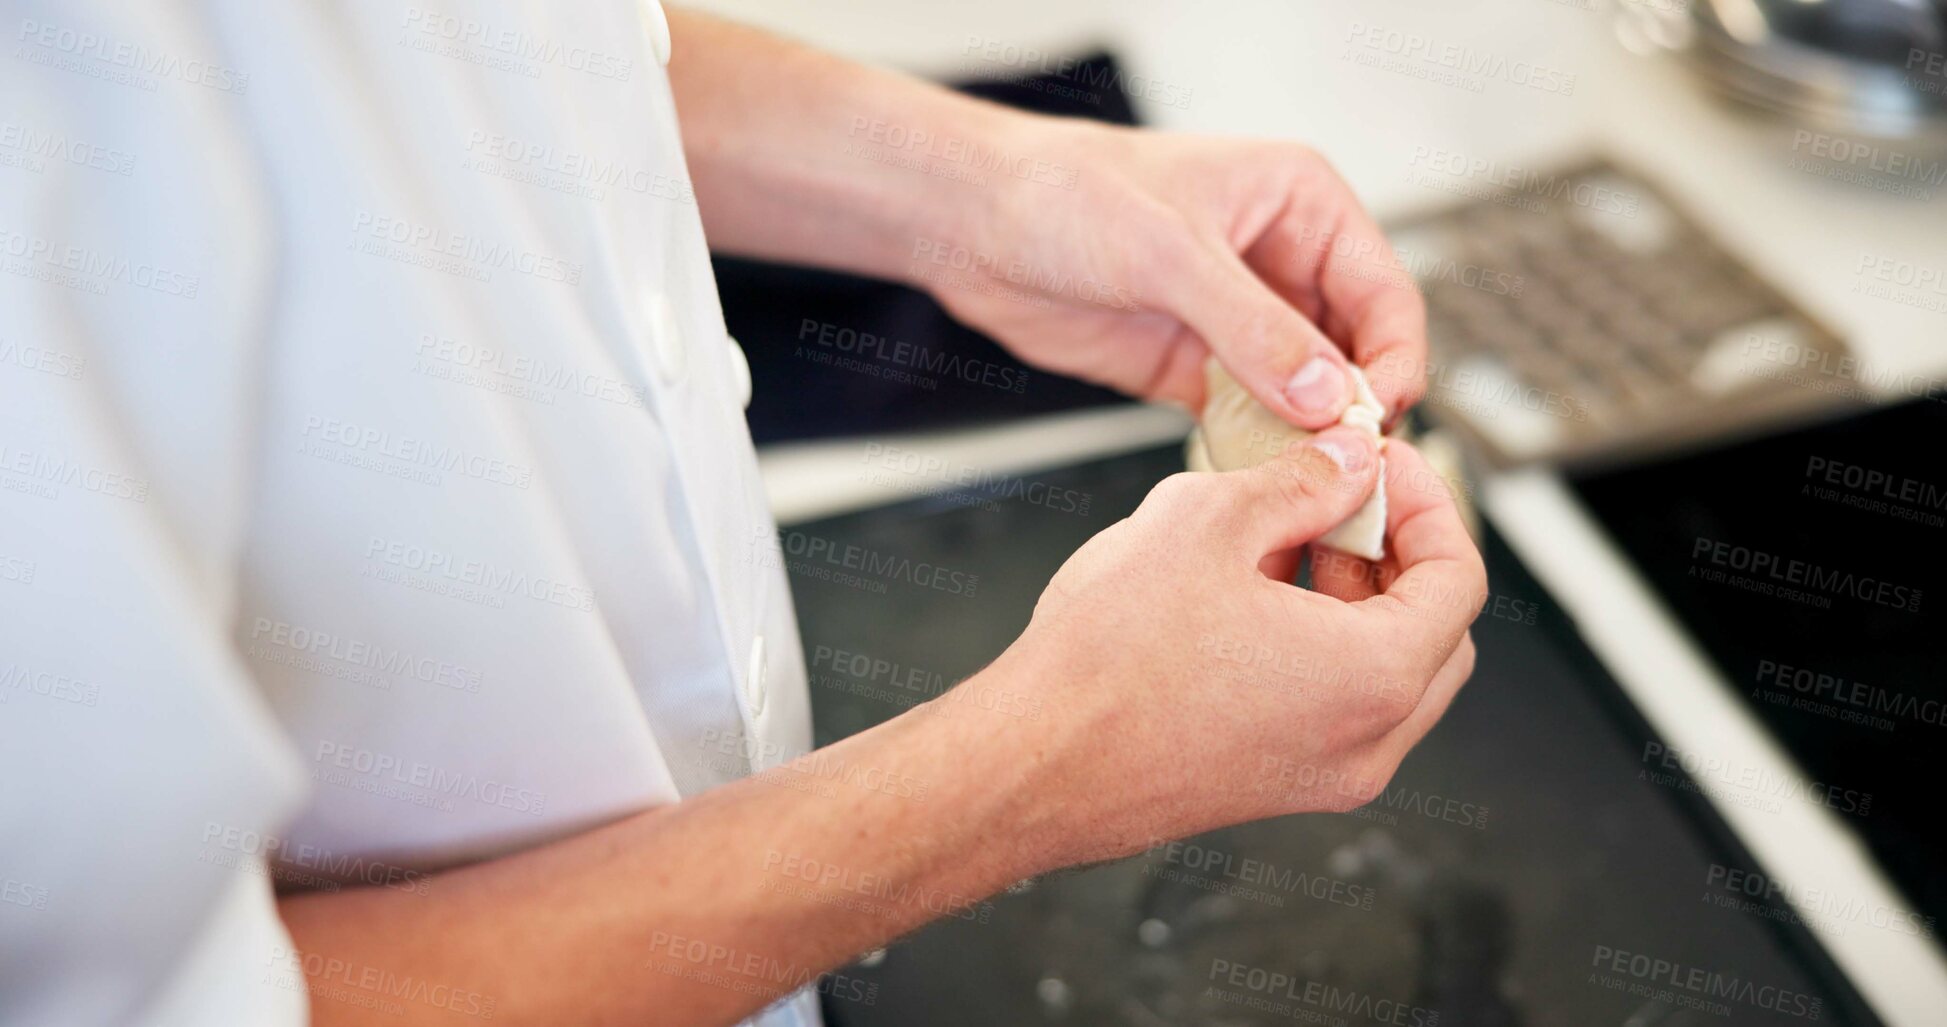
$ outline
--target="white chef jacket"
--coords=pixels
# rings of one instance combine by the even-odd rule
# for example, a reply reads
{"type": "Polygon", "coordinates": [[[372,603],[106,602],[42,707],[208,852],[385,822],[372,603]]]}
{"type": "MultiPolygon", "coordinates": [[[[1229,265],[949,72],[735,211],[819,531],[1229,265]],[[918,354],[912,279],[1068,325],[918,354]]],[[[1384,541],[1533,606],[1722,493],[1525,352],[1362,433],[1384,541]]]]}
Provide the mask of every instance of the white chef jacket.
{"type": "MultiPolygon", "coordinates": [[[[492,989],[406,981],[386,968],[311,977],[275,915],[271,885],[414,887],[421,874],[555,840],[789,759],[810,746],[808,700],[795,624],[742,412],[750,376],[722,321],[665,73],[669,29],[654,0],[203,3],[22,0],[6,3],[0,66],[0,857],[0,1024],[303,1024],[306,980],[329,1000],[492,1010],[492,989]]],[[[815,1023],[815,1001],[805,993],[765,1015],[765,1023],[815,1023]]]]}

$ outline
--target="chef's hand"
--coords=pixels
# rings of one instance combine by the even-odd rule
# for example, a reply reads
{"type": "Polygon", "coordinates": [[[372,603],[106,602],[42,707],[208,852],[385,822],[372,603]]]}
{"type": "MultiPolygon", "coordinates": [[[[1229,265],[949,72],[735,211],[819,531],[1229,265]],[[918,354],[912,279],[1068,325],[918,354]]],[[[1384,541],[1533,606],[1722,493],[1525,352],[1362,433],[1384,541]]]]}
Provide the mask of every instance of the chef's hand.
{"type": "Polygon", "coordinates": [[[1021,116],[999,144],[1011,156],[1045,162],[1035,177],[998,176],[988,207],[952,240],[919,239],[909,273],[959,319],[993,336],[1026,362],[1144,396],[1201,408],[1204,359],[1212,352],[1255,397],[1294,424],[1314,429],[1334,422],[1353,395],[1343,370],[1348,355],[1365,369],[1390,421],[1423,394],[1426,335],[1424,303],[1379,230],[1345,182],[1316,151],[1291,142],[1192,137],[1112,127],[1084,121],[1021,116]]]}
{"type": "Polygon", "coordinates": [[[1112,858],[1164,839],[1278,814],[1351,809],[1376,797],[1407,752],[1437,721],[1473,668],[1474,648],[1467,631],[1486,595],[1484,568],[1448,493],[1414,484],[1439,480],[1411,447],[1392,441],[1385,453],[1391,563],[1375,570],[1356,558],[1338,557],[1331,593],[1301,589],[1263,575],[1259,560],[1316,538],[1361,505],[1378,477],[1375,444],[1362,432],[1334,427],[1292,453],[1245,471],[1177,474],[1161,482],[1132,516],[1100,533],[1068,560],[1042,595],[1027,630],[994,666],[959,687],[1032,687],[1055,737],[1036,741],[1074,813],[1074,849],[1057,854],[1068,862],[1112,858]]]}

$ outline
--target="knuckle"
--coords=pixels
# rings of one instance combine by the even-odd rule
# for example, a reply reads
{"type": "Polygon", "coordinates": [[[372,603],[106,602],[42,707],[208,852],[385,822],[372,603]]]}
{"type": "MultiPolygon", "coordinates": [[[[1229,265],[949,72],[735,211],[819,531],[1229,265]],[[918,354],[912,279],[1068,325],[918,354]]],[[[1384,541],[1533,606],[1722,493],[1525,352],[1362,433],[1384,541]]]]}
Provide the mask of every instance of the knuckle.
{"type": "Polygon", "coordinates": [[[1293,145],[1292,151],[1293,157],[1301,170],[1336,181],[1343,181],[1342,177],[1328,156],[1313,146],[1300,143],[1293,145]]]}
{"type": "Polygon", "coordinates": [[[1142,259],[1135,259],[1135,248],[1115,251],[1115,259],[1126,275],[1133,277],[1147,290],[1166,295],[1199,279],[1208,258],[1203,254],[1194,236],[1172,218],[1139,212],[1133,213],[1134,237],[1155,240],[1155,244],[1141,249],[1142,259]]]}
{"type": "Polygon", "coordinates": [[[1462,635],[1461,643],[1455,655],[1455,668],[1462,680],[1470,678],[1477,664],[1478,651],[1471,637],[1471,631],[1462,635]]]}
{"type": "Polygon", "coordinates": [[[1228,329],[1228,348],[1235,357],[1246,364],[1270,364],[1280,353],[1278,325],[1273,315],[1256,304],[1249,308],[1238,312],[1233,316],[1228,329]]]}
{"type": "Polygon", "coordinates": [[[1372,671],[1376,679],[1393,684],[1393,694],[1411,692],[1404,683],[1409,681],[1424,680],[1426,676],[1421,666],[1421,660],[1415,646],[1398,644],[1396,639],[1392,644],[1382,644],[1375,651],[1372,661],[1372,671]]]}
{"type": "Polygon", "coordinates": [[[1391,780],[1392,775],[1390,770],[1381,773],[1355,766],[1348,769],[1336,783],[1319,796],[1319,804],[1327,812],[1345,813],[1361,808],[1380,798],[1391,780]]]}
{"type": "Polygon", "coordinates": [[[1219,515],[1231,505],[1230,490],[1221,487],[1220,474],[1184,471],[1170,475],[1153,486],[1139,508],[1138,515],[1149,522],[1161,521],[1179,525],[1188,522],[1200,522],[1219,515]]]}
{"type": "Polygon", "coordinates": [[[1360,794],[1363,800],[1360,805],[1367,804],[1380,798],[1393,781],[1398,765],[1396,761],[1385,759],[1375,761],[1357,776],[1360,794]]]}
{"type": "Polygon", "coordinates": [[[1310,446],[1293,446],[1284,456],[1266,461],[1258,467],[1279,496],[1289,504],[1302,507],[1326,497],[1354,491],[1360,483],[1355,479],[1340,472],[1328,457],[1310,446]]]}
{"type": "Polygon", "coordinates": [[[1383,737],[1404,718],[1404,713],[1396,711],[1395,706],[1375,696],[1355,696],[1346,697],[1339,705],[1336,713],[1324,728],[1324,738],[1328,752],[1343,753],[1354,751],[1383,737]]]}
{"type": "Polygon", "coordinates": [[[1477,550],[1470,545],[1467,549],[1466,561],[1468,590],[1465,594],[1470,597],[1468,625],[1477,619],[1485,607],[1490,597],[1489,584],[1483,559],[1477,550]]]}
{"type": "Polygon", "coordinates": [[[1141,505],[1145,507],[1172,508],[1183,506],[1205,490],[1199,479],[1203,476],[1197,472],[1184,471],[1171,474],[1154,485],[1141,505]]]}
{"type": "Polygon", "coordinates": [[[1316,500],[1316,480],[1313,472],[1307,468],[1305,458],[1295,459],[1271,459],[1259,467],[1260,477],[1267,481],[1272,491],[1285,505],[1302,508],[1316,500]]]}

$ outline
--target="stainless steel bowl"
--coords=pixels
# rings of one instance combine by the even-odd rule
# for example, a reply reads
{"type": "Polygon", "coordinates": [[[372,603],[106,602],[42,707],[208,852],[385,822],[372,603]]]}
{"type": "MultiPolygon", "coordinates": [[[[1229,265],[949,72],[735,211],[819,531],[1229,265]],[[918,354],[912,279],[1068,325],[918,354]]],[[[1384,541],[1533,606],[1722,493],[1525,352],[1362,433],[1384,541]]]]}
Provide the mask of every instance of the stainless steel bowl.
{"type": "Polygon", "coordinates": [[[1779,115],[1796,125],[1877,137],[1947,142],[1947,3],[1942,0],[1618,0],[1626,32],[1676,50],[1702,79],[1730,98],[1779,115]]]}

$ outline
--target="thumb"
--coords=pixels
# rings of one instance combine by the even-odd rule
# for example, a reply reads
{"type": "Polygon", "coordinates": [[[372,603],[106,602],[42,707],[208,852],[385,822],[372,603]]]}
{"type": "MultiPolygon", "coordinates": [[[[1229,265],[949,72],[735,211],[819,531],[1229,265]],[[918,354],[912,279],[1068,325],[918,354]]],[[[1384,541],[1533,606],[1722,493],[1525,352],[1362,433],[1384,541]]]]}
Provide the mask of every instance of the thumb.
{"type": "Polygon", "coordinates": [[[1369,432],[1335,426],[1251,468],[1222,475],[1238,536],[1254,557],[1284,551],[1316,539],[1351,516],[1371,494],[1377,482],[1378,442],[1369,432]]]}
{"type": "Polygon", "coordinates": [[[1346,357],[1327,336],[1257,276],[1238,254],[1219,244],[1203,244],[1188,263],[1188,273],[1172,278],[1173,286],[1162,297],[1170,312],[1200,336],[1219,361],[1258,401],[1286,421],[1313,430],[1334,424],[1354,397],[1346,357]]]}

